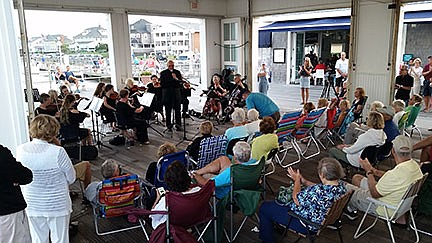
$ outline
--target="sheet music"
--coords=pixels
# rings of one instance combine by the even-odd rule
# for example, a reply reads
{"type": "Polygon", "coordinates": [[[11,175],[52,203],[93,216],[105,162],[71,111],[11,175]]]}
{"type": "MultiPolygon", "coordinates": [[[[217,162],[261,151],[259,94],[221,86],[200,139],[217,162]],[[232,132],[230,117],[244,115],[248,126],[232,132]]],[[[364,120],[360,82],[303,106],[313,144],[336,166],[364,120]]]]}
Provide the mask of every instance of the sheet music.
{"type": "Polygon", "coordinates": [[[152,93],[147,92],[143,94],[142,97],[138,97],[138,99],[140,103],[141,104],[147,107],[151,107],[150,106],[153,100],[155,94],[153,93],[152,93]]]}
{"type": "Polygon", "coordinates": [[[103,99],[97,97],[93,97],[93,98],[90,104],[89,109],[95,112],[99,112],[100,109],[103,104],[103,99]]]}

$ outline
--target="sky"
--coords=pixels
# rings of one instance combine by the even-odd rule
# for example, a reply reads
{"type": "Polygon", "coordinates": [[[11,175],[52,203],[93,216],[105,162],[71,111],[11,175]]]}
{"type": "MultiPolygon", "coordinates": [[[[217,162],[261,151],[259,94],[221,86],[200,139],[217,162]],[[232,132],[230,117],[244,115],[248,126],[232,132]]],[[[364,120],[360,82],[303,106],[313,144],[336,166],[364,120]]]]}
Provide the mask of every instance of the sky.
{"type": "MultiPolygon", "coordinates": [[[[107,29],[109,25],[109,15],[104,13],[73,12],[59,11],[26,10],[25,12],[27,29],[27,34],[29,38],[36,36],[51,34],[63,34],[70,38],[80,33],[85,29],[90,27],[94,27],[99,25],[107,29]]],[[[183,18],[136,15],[129,15],[129,24],[133,24],[138,20],[143,18],[152,23],[156,23],[185,22],[193,22],[198,23],[200,19],[183,18]]],[[[15,13],[16,17],[16,33],[19,33],[18,18],[17,10],[15,13]]]]}

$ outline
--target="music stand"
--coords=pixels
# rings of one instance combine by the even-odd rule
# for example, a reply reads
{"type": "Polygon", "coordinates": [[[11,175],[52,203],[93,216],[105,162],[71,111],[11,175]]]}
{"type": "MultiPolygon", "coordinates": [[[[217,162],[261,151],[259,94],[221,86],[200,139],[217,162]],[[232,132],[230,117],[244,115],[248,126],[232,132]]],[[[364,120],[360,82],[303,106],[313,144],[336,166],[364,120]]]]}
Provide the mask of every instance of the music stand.
{"type": "MultiPolygon", "coordinates": [[[[150,107],[155,96],[155,94],[147,92],[146,92],[140,97],[138,97],[139,102],[146,107],[150,108],[150,107]]],[[[158,134],[162,137],[164,137],[164,136],[161,132],[156,129],[150,124],[149,119],[148,121],[146,116],[146,118],[148,127],[155,131],[158,134]]]]}
{"type": "Polygon", "coordinates": [[[95,114],[97,114],[100,110],[100,109],[103,104],[103,99],[97,97],[93,97],[90,103],[88,108],[89,108],[91,112],[92,124],[93,132],[92,130],[93,137],[94,137],[96,141],[96,145],[100,148],[102,146],[112,150],[112,148],[106,145],[104,145],[100,138],[100,134],[98,120],[97,115],[95,118],[95,114]],[[96,131],[95,129],[96,126],[96,131]]]}
{"type": "Polygon", "coordinates": [[[331,77],[329,76],[328,80],[324,80],[324,85],[320,98],[326,98],[328,101],[330,98],[330,93],[331,89],[332,89],[336,98],[339,98],[338,94],[335,88],[334,83],[333,77],[331,77]]]}

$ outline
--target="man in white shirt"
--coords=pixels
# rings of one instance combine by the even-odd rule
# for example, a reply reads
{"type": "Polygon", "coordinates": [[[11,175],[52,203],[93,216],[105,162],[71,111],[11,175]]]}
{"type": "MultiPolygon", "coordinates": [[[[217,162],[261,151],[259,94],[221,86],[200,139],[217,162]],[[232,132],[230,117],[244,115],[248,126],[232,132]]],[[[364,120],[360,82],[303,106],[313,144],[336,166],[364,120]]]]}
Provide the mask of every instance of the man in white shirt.
{"type": "Polygon", "coordinates": [[[346,54],[345,52],[341,52],[340,57],[341,55],[340,59],[338,59],[335,65],[336,73],[336,81],[335,85],[337,93],[339,94],[340,88],[341,87],[343,86],[343,82],[347,79],[348,75],[348,65],[349,61],[350,60],[346,59],[346,54]]]}

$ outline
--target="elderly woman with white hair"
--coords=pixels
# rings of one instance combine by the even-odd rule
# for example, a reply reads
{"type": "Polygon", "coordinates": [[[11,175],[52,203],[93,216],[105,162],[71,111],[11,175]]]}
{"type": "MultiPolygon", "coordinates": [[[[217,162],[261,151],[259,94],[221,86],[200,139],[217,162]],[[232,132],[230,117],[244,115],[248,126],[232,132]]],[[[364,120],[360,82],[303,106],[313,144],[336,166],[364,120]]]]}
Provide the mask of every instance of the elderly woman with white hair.
{"type": "Polygon", "coordinates": [[[216,197],[220,199],[224,197],[229,193],[230,187],[226,186],[230,181],[230,166],[233,164],[239,164],[250,165],[254,164],[258,161],[251,158],[251,148],[249,144],[242,141],[240,141],[235,144],[233,148],[233,152],[234,156],[232,162],[227,156],[222,156],[212,162],[204,167],[196,171],[192,172],[192,177],[196,180],[199,185],[205,185],[210,179],[206,179],[210,176],[207,175],[217,175],[210,180],[215,181],[216,191],[216,197]],[[205,177],[202,175],[206,175],[205,177]]]}
{"type": "Polygon", "coordinates": [[[231,122],[233,123],[233,127],[230,128],[225,131],[225,135],[227,138],[228,143],[233,139],[248,137],[249,135],[247,128],[243,125],[245,121],[245,111],[241,108],[235,108],[233,113],[231,115],[231,122]]]}
{"type": "Polygon", "coordinates": [[[259,112],[255,109],[249,109],[247,113],[247,118],[248,122],[245,126],[247,130],[249,135],[254,134],[260,131],[260,126],[261,119],[259,119],[259,112]]]}

